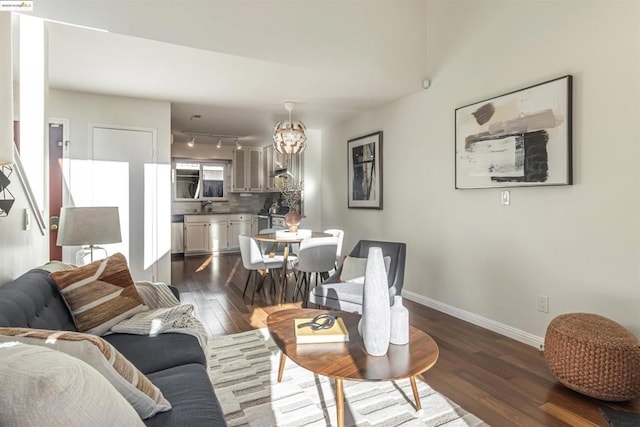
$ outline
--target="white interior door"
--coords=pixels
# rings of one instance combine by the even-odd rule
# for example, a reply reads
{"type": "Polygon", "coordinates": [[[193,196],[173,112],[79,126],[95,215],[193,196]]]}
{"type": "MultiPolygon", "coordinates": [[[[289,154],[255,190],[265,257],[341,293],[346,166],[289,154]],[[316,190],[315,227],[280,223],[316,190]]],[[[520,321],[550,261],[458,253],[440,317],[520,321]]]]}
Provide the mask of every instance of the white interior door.
{"type": "Polygon", "coordinates": [[[156,206],[157,183],[154,174],[149,173],[149,168],[155,164],[154,152],[155,132],[148,130],[138,130],[120,129],[94,126],[93,131],[93,143],[92,182],[93,206],[119,206],[122,237],[122,244],[105,245],[109,253],[122,252],[128,260],[134,279],[153,281],[156,275],[154,262],[157,258],[157,246],[156,237],[157,223],[156,206]]]}

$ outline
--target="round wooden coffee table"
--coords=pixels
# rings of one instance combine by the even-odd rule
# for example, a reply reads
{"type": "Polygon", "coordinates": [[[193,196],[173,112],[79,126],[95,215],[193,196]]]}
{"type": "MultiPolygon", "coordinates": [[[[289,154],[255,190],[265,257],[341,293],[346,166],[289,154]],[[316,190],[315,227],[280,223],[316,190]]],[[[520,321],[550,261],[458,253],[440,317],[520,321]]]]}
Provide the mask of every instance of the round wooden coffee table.
{"type": "Polygon", "coordinates": [[[280,382],[287,357],[306,370],[335,379],[336,389],[336,401],[338,426],[344,426],[344,403],[343,380],[385,381],[409,378],[410,380],[417,410],[422,409],[416,384],[415,377],[431,368],[437,361],[439,354],[438,346],[429,335],[410,325],[409,341],[407,345],[390,345],[387,354],[383,356],[371,356],[365,350],[362,339],[357,330],[357,325],[361,316],[357,314],[330,311],[342,317],[349,332],[349,343],[297,344],[294,331],[294,318],[311,318],[329,311],[308,309],[290,309],[275,312],[268,316],[267,325],[273,339],[282,352],[277,380],[280,382]]]}

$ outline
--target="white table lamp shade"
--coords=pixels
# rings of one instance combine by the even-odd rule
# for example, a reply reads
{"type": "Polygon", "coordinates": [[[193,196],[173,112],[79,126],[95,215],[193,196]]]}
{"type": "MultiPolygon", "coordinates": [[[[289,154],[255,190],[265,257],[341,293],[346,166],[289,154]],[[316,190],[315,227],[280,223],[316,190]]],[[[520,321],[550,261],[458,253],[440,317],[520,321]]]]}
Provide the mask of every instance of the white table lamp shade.
{"type": "Polygon", "coordinates": [[[118,209],[117,207],[64,207],[61,211],[57,241],[57,246],[91,245],[117,243],[122,242],[118,209]]]}

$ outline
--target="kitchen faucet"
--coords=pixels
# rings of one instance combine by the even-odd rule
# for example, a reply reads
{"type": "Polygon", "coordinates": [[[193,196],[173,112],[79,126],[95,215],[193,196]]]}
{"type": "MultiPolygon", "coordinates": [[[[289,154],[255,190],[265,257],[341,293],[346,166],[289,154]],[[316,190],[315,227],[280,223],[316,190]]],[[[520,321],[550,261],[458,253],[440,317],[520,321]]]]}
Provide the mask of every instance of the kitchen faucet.
{"type": "MultiPolygon", "coordinates": [[[[201,211],[203,212],[207,211],[206,207],[211,207],[212,203],[212,201],[208,200],[210,201],[202,201],[201,204],[201,211]]],[[[212,209],[207,210],[210,211],[212,211],[212,209]]]]}

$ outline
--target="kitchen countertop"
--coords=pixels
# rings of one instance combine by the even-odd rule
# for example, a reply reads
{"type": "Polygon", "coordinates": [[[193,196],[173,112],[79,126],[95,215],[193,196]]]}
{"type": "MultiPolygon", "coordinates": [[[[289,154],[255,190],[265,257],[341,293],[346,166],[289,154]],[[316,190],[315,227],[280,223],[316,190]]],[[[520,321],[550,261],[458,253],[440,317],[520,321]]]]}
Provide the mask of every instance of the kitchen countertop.
{"type": "Polygon", "coordinates": [[[244,211],[242,212],[191,212],[180,214],[172,214],[171,222],[173,223],[180,222],[184,222],[184,216],[189,215],[189,216],[208,215],[237,215],[241,214],[252,215],[257,215],[254,213],[244,211]]]}

